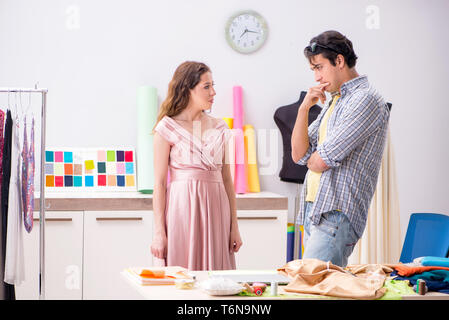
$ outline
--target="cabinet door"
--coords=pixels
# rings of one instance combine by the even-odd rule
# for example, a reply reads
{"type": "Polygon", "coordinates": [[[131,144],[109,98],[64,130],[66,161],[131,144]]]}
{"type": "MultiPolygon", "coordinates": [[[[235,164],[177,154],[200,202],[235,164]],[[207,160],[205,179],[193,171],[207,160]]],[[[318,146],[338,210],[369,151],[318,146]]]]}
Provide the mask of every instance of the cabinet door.
{"type": "MultiPolygon", "coordinates": [[[[83,232],[83,212],[69,212],[71,211],[57,212],[50,211],[45,213],[46,220],[45,229],[45,299],[82,299],[82,254],[83,232]]],[[[25,280],[23,284],[15,287],[16,291],[16,299],[39,299],[39,237],[40,229],[39,212],[34,212],[34,222],[32,231],[28,234],[24,229],[25,280]]]]}
{"type": "Polygon", "coordinates": [[[286,261],[287,229],[287,211],[271,210],[264,211],[260,210],[238,210],[237,213],[239,229],[243,244],[236,256],[236,265],[237,269],[275,269],[284,265],[286,261]]]}
{"type": "Polygon", "coordinates": [[[84,230],[84,246],[83,299],[143,299],[138,292],[127,283],[120,273],[127,267],[143,267],[152,265],[152,257],[150,249],[152,238],[152,211],[113,211],[109,212],[93,211],[85,211],[84,230]]]}

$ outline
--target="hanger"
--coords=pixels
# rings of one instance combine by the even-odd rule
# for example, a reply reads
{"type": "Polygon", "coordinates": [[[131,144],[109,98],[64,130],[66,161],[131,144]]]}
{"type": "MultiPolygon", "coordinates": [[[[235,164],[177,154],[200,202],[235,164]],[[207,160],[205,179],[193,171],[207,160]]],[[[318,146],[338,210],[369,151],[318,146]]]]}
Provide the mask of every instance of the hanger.
{"type": "Polygon", "coordinates": [[[15,95],[14,108],[16,121],[18,122],[19,120],[18,108],[17,103],[17,92],[16,90],[15,95]]]}
{"type": "MultiPolygon", "coordinates": [[[[19,96],[20,106],[24,119],[24,122],[26,122],[26,116],[27,116],[31,106],[31,92],[29,93],[28,106],[26,108],[25,113],[22,104],[22,100],[21,98],[22,94],[21,92],[19,96]]],[[[32,109],[32,116],[34,119],[34,112],[32,109]]]]}
{"type": "Polygon", "coordinates": [[[8,91],[8,102],[7,109],[10,110],[11,110],[10,103],[10,95],[11,91],[8,91]]]}

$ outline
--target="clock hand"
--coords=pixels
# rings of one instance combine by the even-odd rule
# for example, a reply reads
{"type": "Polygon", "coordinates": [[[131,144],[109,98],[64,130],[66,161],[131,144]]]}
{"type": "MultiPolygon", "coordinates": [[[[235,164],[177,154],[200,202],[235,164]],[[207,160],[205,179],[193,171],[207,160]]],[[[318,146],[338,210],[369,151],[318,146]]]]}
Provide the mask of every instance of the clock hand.
{"type": "Polygon", "coordinates": [[[261,32],[251,31],[252,30],[247,30],[247,32],[254,33],[259,33],[261,32]]]}
{"type": "Polygon", "coordinates": [[[240,37],[240,38],[249,31],[248,30],[246,27],[244,31],[240,37]]]}

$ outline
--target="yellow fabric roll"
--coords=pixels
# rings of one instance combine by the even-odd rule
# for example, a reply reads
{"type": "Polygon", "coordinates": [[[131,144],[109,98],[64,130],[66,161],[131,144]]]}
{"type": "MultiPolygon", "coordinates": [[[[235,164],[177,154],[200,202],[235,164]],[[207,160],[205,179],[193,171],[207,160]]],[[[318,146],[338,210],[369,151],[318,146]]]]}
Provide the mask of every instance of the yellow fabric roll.
{"type": "Polygon", "coordinates": [[[226,145],[225,162],[227,164],[229,164],[230,168],[232,181],[234,182],[235,178],[235,137],[233,132],[232,134],[228,141],[226,145]]]}
{"type": "MultiPolygon", "coordinates": [[[[227,147],[226,154],[225,163],[230,165],[230,168],[232,180],[234,183],[235,171],[235,138],[234,133],[229,139],[227,144],[226,147],[227,147]]],[[[229,129],[233,129],[233,118],[225,117],[221,118],[225,121],[229,129]]]]}
{"type": "Polygon", "coordinates": [[[245,157],[245,164],[247,168],[246,173],[247,171],[247,192],[260,192],[260,187],[258,171],[256,155],[255,130],[252,125],[247,124],[243,126],[244,135],[245,157]]]}
{"type": "Polygon", "coordinates": [[[233,129],[233,118],[225,117],[223,118],[222,118],[227,124],[229,128],[229,129],[233,129]]]}

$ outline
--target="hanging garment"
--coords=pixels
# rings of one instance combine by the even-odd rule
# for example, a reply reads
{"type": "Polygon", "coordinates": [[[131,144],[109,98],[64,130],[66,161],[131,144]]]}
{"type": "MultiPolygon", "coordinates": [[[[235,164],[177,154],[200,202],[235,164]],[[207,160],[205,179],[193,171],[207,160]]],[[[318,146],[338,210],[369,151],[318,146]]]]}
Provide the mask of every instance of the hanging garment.
{"type": "Polygon", "coordinates": [[[22,197],[23,217],[25,228],[28,233],[31,232],[33,225],[34,196],[34,171],[35,167],[34,162],[34,117],[32,120],[32,125],[30,141],[30,147],[28,150],[28,142],[26,124],[26,119],[24,119],[24,140],[22,154],[22,197]]]}
{"type": "Polygon", "coordinates": [[[6,250],[5,269],[4,281],[10,284],[19,285],[24,281],[25,274],[24,263],[24,251],[22,225],[23,224],[20,175],[21,163],[19,132],[19,118],[16,116],[12,132],[11,165],[11,175],[9,189],[9,196],[7,224],[6,250]]]}
{"type": "Polygon", "coordinates": [[[15,286],[4,282],[4,277],[6,253],[7,224],[8,202],[11,166],[12,130],[13,123],[10,110],[8,110],[6,114],[4,136],[2,165],[3,171],[2,175],[1,196],[1,233],[2,253],[1,260],[1,278],[0,280],[3,285],[3,300],[15,300],[15,286]]]}
{"type": "MultiPolygon", "coordinates": [[[[4,134],[4,123],[5,115],[4,111],[0,109],[0,187],[1,185],[3,172],[2,168],[3,156],[4,134]]],[[[5,294],[5,283],[3,282],[4,268],[4,259],[3,250],[1,251],[0,262],[0,300],[5,300],[6,295],[5,294]]],[[[2,221],[1,217],[0,218],[0,248],[3,248],[3,238],[2,221]]],[[[0,188],[0,199],[1,197],[1,186],[0,188]]],[[[0,207],[0,215],[1,215],[1,205],[0,207]]]]}
{"type": "MultiPolygon", "coordinates": [[[[281,133],[283,142],[283,155],[282,166],[279,175],[281,181],[303,184],[305,176],[308,169],[306,165],[299,165],[293,162],[291,155],[291,136],[296,120],[299,107],[307,93],[302,90],[299,100],[292,104],[280,107],[275,111],[274,120],[281,133]]],[[[315,105],[310,108],[308,122],[309,125],[316,119],[321,111],[321,107],[315,105]]]]}
{"type": "MultiPolygon", "coordinates": [[[[4,123],[5,115],[4,111],[0,109],[0,187],[2,183],[3,168],[2,164],[3,160],[3,155],[4,135],[4,123]]],[[[0,199],[1,197],[1,187],[0,189],[0,199]]]]}

